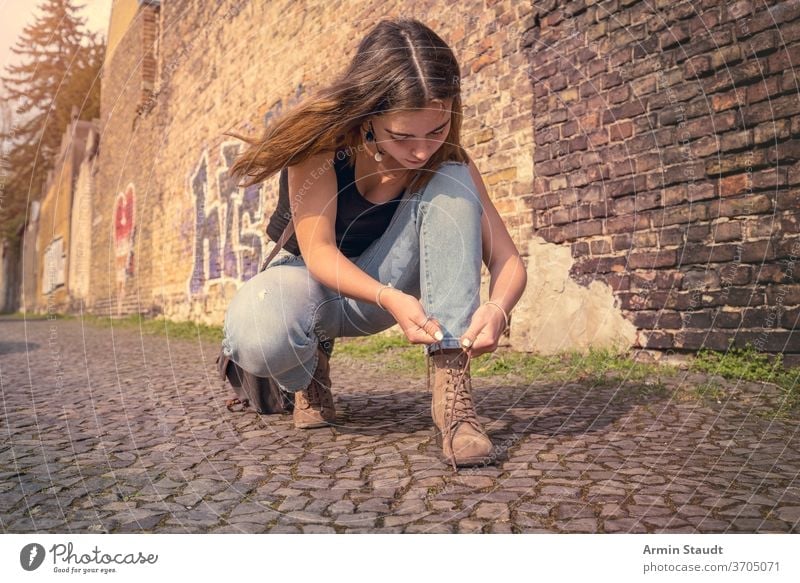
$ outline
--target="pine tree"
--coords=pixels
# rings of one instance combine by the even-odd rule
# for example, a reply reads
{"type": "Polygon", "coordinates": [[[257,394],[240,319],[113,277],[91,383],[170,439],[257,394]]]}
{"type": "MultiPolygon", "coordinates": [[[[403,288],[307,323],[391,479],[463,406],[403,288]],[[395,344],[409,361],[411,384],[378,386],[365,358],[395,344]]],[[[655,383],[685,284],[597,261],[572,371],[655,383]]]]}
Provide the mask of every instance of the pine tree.
{"type": "Polygon", "coordinates": [[[3,128],[2,138],[4,145],[5,166],[9,168],[4,181],[4,203],[0,209],[0,237],[10,237],[24,221],[26,204],[40,197],[49,170],[53,168],[64,132],[70,122],[73,105],[79,109],[79,119],[91,119],[99,116],[99,76],[105,49],[104,42],[84,29],[85,21],[76,14],[81,7],[74,4],[74,0],[46,0],[38,7],[41,14],[34,23],[24,28],[12,51],[22,56],[24,62],[6,67],[9,76],[1,77],[6,99],[16,104],[16,118],[11,130],[3,128]]]}

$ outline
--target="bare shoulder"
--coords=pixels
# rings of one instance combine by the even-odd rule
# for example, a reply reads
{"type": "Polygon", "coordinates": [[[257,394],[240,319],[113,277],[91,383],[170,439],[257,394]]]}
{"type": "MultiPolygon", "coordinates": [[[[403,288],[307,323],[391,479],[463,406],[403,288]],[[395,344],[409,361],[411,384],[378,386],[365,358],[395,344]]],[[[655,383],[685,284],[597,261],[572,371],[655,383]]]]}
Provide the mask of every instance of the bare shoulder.
{"type": "Polygon", "coordinates": [[[306,257],[317,244],[335,241],[333,233],[336,214],[337,179],[333,166],[334,152],[322,152],[311,156],[302,162],[288,168],[289,204],[301,252],[306,257]]]}
{"type": "Polygon", "coordinates": [[[305,178],[312,177],[318,177],[332,170],[335,157],[335,153],[331,151],[323,151],[315,154],[297,164],[288,167],[291,174],[305,178]]]}

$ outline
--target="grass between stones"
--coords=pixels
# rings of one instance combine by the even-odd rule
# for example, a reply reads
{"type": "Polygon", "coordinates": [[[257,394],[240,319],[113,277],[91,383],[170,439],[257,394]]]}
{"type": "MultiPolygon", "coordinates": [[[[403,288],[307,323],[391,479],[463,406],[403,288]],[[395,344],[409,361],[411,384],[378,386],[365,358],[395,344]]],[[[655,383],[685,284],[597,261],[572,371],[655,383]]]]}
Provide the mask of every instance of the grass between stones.
{"type": "MultiPolygon", "coordinates": [[[[700,349],[690,364],[691,370],[717,376],[727,380],[760,382],[773,384],[781,391],[782,397],[776,411],[777,416],[784,416],[800,407],[800,390],[798,386],[800,379],[800,367],[786,368],[783,363],[783,354],[771,355],[758,351],[749,341],[744,348],[729,347],[727,351],[714,351],[706,349],[700,349]]],[[[698,393],[719,400],[725,393],[723,385],[712,379],[698,387],[698,393]]]]}
{"type": "MultiPolygon", "coordinates": [[[[504,378],[517,383],[580,383],[599,387],[623,383],[641,396],[666,393],[667,385],[681,385],[677,378],[682,369],[674,365],[639,361],[634,353],[594,347],[587,352],[567,351],[553,355],[542,355],[501,348],[492,353],[473,358],[471,373],[474,378],[504,378]]],[[[732,347],[723,352],[704,349],[698,351],[684,369],[707,376],[690,387],[678,387],[683,398],[689,396],[719,403],[729,394],[726,381],[770,383],[782,392],[778,403],[771,407],[770,415],[784,417],[800,409],[800,367],[785,368],[782,355],[768,355],[747,344],[744,349],[732,347]]],[[[411,345],[401,333],[391,330],[373,336],[335,339],[334,357],[358,363],[365,367],[378,367],[398,375],[424,375],[426,364],[422,345],[411,345]]],[[[136,330],[144,334],[207,342],[222,342],[222,327],[134,315],[118,318],[89,315],[36,315],[15,313],[2,315],[2,319],[40,320],[44,319],[75,320],[94,327],[136,330]]]]}

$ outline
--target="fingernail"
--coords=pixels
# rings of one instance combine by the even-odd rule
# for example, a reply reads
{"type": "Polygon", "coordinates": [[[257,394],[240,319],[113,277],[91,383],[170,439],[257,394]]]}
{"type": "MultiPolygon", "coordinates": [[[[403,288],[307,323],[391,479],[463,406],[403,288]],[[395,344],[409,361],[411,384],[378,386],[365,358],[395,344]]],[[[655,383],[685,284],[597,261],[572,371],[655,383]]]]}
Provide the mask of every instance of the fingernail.
{"type": "Polygon", "coordinates": [[[434,336],[437,341],[441,341],[443,339],[443,335],[441,331],[436,331],[434,334],[434,336]]]}
{"type": "Polygon", "coordinates": [[[471,345],[471,341],[467,338],[466,338],[462,340],[462,345],[466,347],[468,347],[471,345]]]}

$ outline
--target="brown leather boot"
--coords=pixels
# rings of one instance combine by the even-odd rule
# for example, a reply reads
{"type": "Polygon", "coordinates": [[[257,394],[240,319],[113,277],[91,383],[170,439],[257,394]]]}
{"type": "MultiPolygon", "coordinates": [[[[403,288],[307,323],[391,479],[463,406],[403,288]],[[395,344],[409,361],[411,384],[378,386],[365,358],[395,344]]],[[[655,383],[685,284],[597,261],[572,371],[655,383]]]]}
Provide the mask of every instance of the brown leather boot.
{"type": "Polygon", "coordinates": [[[431,409],[432,416],[437,432],[437,441],[445,457],[452,463],[454,467],[487,464],[492,460],[492,443],[477,418],[471,395],[470,356],[461,349],[446,349],[429,355],[428,382],[430,387],[430,361],[435,368],[431,409]]]}
{"type": "Polygon", "coordinates": [[[331,382],[328,356],[321,347],[317,347],[319,357],[317,366],[308,387],[304,390],[295,392],[295,397],[293,414],[294,426],[299,429],[303,429],[323,427],[335,422],[336,414],[330,388],[331,382]]]}

